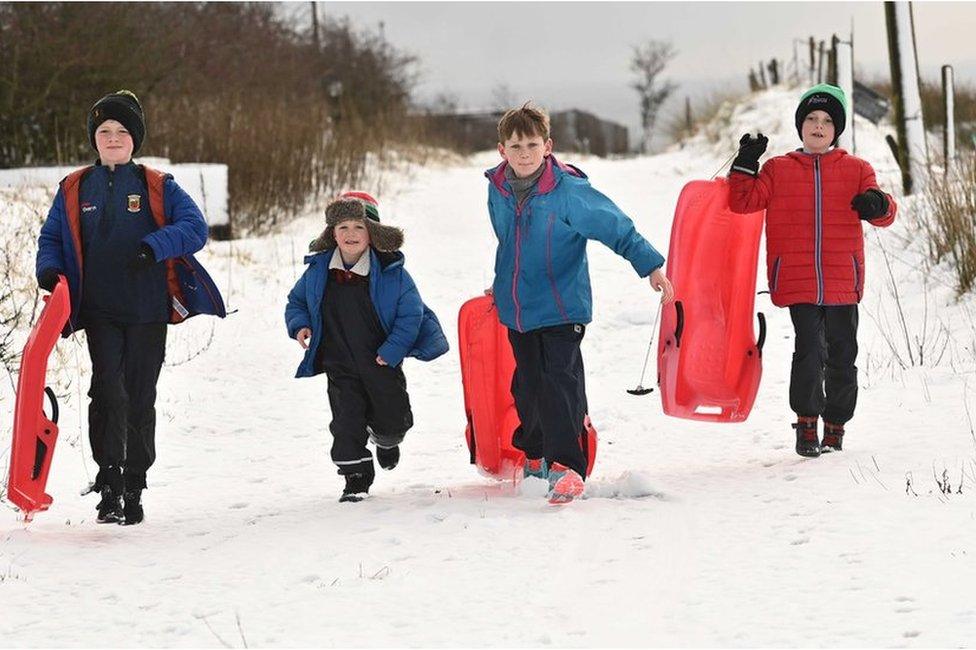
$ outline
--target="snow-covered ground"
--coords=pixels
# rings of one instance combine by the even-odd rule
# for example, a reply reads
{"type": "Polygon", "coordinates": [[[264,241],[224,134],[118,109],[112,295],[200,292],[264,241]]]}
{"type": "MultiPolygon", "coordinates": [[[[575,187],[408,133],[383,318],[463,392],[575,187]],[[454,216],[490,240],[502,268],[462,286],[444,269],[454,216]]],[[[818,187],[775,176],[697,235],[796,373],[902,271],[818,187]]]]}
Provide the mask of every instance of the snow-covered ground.
{"type": "MultiPolygon", "coordinates": [[[[493,243],[485,207],[485,170],[496,157],[485,154],[463,164],[431,165],[386,180],[379,204],[383,220],[406,228],[406,261],[428,304],[439,314],[455,350],[431,364],[405,364],[417,426],[408,434],[399,468],[379,474],[370,499],[360,504],[338,504],[341,482],[328,458],[326,379],[293,380],[301,349],[285,335],[282,313],[286,293],[301,271],[303,250],[324,224],[321,215],[309,215],[272,238],[210,243],[201,256],[237,312],[223,321],[197,319],[170,331],[169,359],[160,383],[157,463],[151,472],[145,524],[131,528],[94,524],[95,497],[77,494],[95,472],[84,437],[88,357],[80,341],[62,341],[70,361],[62,372],[61,439],[48,485],[55,504],[26,527],[13,510],[0,510],[0,645],[7,646],[781,646],[969,646],[976,640],[976,443],[971,430],[976,329],[969,302],[955,303],[947,275],[924,264],[924,245],[908,226],[915,208],[906,201],[895,227],[868,236],[867,292],[861,310],[860,401],[842,453],[805,460],[794,454],[787,390],[793,336],[788,312],[756,299],[769,324],[763,383],[750,419],[739,425],[693,423],[663,416],[658,395],[633,397],[654,316],[656,296],[625,262],[597,243],[589,247],[596,316],[583,343],[591,415],[602,444],[585,499],[564,508],[546,505],[543,482],[531,479],[518,486],[481,477],[468,462],[454,321],[460,304],[491,284],[493,243]],[[906,340],[925,349],[924,365],[902,369],[895,356],[908,359],[906,340]],[[896,285],[906,323],[904,334],[892,287],[896,285]],[[939,488],[945,470],[952,489],[939,488]]],[[[798,146],[792,120],[796,91],[769,91],[736,110],[720,146],[699,140],[663,155],[618,161],[573,158],[598,187],[616,200],[657,247],[666,253],[674,204],[685,181],[709,177],[732,152],[740,132],[759,128],[771,136],[772,154],[798,146]]],[[[883,186],[896,194],[897,172],[880,130],[858,121],[858,152],[874,163],[883,186]]],[[[2,387],[0,408],[13,412],[9,386],[2,387]]],[[[0,448],[8,444],[9,425],[3,425],[0,448]]]]}

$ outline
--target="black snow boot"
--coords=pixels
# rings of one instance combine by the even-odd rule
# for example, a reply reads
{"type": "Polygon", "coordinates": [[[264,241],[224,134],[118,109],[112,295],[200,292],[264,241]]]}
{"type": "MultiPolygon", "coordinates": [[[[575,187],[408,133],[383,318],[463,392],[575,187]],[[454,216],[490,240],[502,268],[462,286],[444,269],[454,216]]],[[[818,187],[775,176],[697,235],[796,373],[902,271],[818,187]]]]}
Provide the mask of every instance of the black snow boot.
{"type": "Polygon", "coordinates": [[[844,433],[844,426],[832,424],[824,421],[824,434],[821,446],[821,453],[827,453],[842,450],[842,446],[844,433]]]}
{"type": "Polygon", "coordinates": [[[397,465],[400,458],[400,451],[398,445],[390,448],[384,448],[377,446],[376,451],[376,459],[382,469],[387,470],[393,470],[397,465]]]}
{"type": "Polygon", "coordinates": [[[110,487],[106,485],[101,487],[101,499],[97,507],[97,523],[118,523],[123,517],[123,511],[120,499],[121,495],[110,487]]]}
{"type": "Polygon", "coordinates": [[[340,502],[358,502],[363,500],[368,497],[368,491],[371,484],[371,478],[365,474],[345,474],[346,485],[339,499],[340,502]]]}
{"type": "Polygon", "coordinates": [[[142,490],[139,489],[125,490],[123,497],[124,504],[123,509],[124,520],[118,523],[125,525],[133,525],[141,523],[144,518],[144,511],[141,502],[141,494],[142,490]]]}
{"type": "Polygon", "coordinates": [[[818,418],[800,416],[797,423],[791,425],[796,431],[796,453],[802,456],[809,457],[818,457],[821,453],[818,432],[818,418]]]}

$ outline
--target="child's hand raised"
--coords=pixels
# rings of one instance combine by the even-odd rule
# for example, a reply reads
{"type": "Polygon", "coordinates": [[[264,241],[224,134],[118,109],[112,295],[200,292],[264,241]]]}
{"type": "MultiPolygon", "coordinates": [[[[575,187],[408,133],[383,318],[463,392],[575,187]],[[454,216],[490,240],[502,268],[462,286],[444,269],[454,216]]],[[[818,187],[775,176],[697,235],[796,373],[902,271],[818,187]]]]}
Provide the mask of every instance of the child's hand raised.
{"type": "Polygon", "coordinates": [[[739,141],[739,154],[747,156],[751,159],[758,161],[759,157],[766,151],[768,143],[768,138],[758,131],[756,137],[752,137],[749,133],[744,134],[739,141]]]}
{"type": "Polygon", "coordinates": [[[649,280],[652,287],[655,291],[664,292],[661,300],[662,304],[668,304],[674,300],[674,289],[672,283],[659,267],[650,274],[649,280]]]}
{"type": "Polygon", "coordinates": [[[766,150],[768,143],[768,138],[759,132],[754,139],[748,132],[740,138],[738,152],[736,157],[733,161],[731,171],[740,171],[754,176],[758,175],[759,169],[759,159],[766,150]]]}
{"type": "Polygon", "coordinates": [[[308,349],[308,343],[312,333],[311,329],[306,327],[299,330],[296,335],[296,339],[303,349],[308,349]]]}

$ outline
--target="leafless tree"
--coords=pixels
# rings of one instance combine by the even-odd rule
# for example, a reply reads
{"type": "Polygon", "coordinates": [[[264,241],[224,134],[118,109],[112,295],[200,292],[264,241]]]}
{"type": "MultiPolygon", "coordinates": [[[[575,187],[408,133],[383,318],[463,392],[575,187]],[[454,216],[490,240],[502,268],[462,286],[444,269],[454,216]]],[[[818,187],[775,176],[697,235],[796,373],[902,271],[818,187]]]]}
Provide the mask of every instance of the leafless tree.
{"type": "Polygon", "coordinates": [[[648,40],[644,43],[634,47],[630,68],[638,79],[630,85],[639,93],[640,110],[642,130],[641,153],[649,152],[654,129],[662,105],[677,87],[674,83],[659,78],[668,64],[677,55],[677,51],[669,41],[648,40]]]}

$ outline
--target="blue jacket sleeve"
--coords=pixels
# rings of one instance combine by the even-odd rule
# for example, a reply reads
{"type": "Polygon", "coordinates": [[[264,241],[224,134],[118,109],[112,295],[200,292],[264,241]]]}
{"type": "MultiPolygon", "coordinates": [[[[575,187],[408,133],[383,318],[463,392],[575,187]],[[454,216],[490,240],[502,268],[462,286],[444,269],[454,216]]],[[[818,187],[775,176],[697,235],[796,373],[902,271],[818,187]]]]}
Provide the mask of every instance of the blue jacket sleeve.
{"type": "Polygon", "coordinates": [[[423,305],[418,289],[408,272],[402,270],[401,282],[396,314],[391,330],[386,340],[378,349],[377,354],[391,367],[399,366],[416,342],[420,329],[423,316],[423,305]]]}
{"type": "Polygon", "coordinates": [[[665,259],[648,241],[638,233],[631,219],[624,214],[611,200],[584,181],[574,186],[567,215],[569,225],[585,238],[598,240],[629,261],[640,277],[645,277],[664,264],[665,259]]]}
{"type": "Polygon", "coordinates": [[[63,191],[59,188],[39,235],[35,273],[39,276],[41,272],[47,269],[56,269],[63,272],[65,268],[65,263],[63,255],[63,243],[62,236],[66,219],[65,206],[63,191]]]}
{"type": "Polygon", "coordinates": [[[157,261],[191,254],[203,248],[208,236],[208,226],[200,209],[189,195],[171,178],[166,178],[164,186],[164,208],[168,218],[168,225],[146,236],[143,241],[151,247],[157,261]]]}
{"type": "Polygon", "coordinates": [[[289,338],[295,338],[299,330],[303,328],[311,328],[311,317],[306,298],[306,287],[308,268],[299,279],[288,295],[285,313],[285,320],[289,338]]]}

